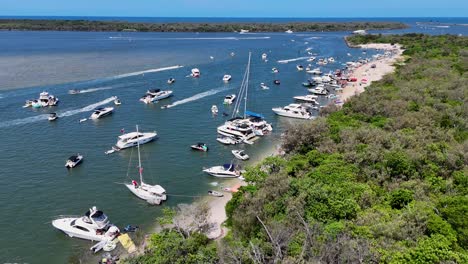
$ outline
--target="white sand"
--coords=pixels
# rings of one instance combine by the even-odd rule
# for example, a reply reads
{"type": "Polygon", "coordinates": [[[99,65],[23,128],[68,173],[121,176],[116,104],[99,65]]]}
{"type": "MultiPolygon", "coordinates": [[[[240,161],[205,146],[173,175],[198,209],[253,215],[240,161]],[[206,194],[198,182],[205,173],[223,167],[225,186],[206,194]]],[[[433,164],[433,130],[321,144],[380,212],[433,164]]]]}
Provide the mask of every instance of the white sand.
{"type": "Polygon", "coordinates": [[[347,86],[344,88],[340,94],[340,99],[344,102],[354,95],[357,95],[365,91],[365,87],[369,86],[373,82],[381,79],[385,75],[393,72],[395,68],[394,65],[396,62],[402,59],[403,50],[399,44],[395,44],[393,47],[391,44],[372,44],[360,45],[360,48],[367,49],[378,49],[388,51],[392,51],[393,54],[389,57],[386,57],[378,60],[374,60],[359,67],[355,69],[353,73],[348,76],[357,78],[357,82],[348,82],[347,86]],[[360,82],[363,79],[367,79],[367,83],[360,82]],[[376,68],[371,68],[372,63],[376,65],[376,68]]]}

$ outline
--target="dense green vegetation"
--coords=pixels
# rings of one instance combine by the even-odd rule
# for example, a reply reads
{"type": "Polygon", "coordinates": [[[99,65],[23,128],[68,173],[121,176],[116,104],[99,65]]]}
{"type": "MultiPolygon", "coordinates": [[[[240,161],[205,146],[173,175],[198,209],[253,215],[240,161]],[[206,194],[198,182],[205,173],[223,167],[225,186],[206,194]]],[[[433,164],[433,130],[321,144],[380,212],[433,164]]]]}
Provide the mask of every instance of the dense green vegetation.
{"type": "Polygon", "coordinates": [[[405,24],[397,22],[344,22],[340,23],[332,22],[303,22],[281,23],[187,23],[141,23],[121,21],[100,21],[78,20],[68,20],[12,19],[0,19],[0,30],[44,30],[67,31],[129,31],[152,32],[238,32],[242,29],[249,30],[252,32],[283,32],[290,29],[297,32],[318,31],[346,31],[362,29],[399,29],[408,27],[405,24]]]}
{"type": "Polygon", "coordinates": [[[283,139],[283,148],[288,154],[283,157],[269,157],[260,164],[248,170],[245,176],[250,185],[242,188],[227,205],[229,234],[215,246],[199,236],[183,242],[176,235],[165,232],[153,235],[151,247],[160,246],[162,238],[166,238],[163,248],[176,243],[183,249],[189,247],[195,255],[192,259],[174,250],[170,252],[172,260],[150,263],[170,263],[178,260],[182,263],[387,263],[468,263],[468,83],[467,79],[468,59],[468,41],[466,37],[409,34],[401,36],[358,36],[348,39],[353,43],[383,42],[403,44],[407,62],[398,66],[396,72],[371,85],[366,92],[352,98],[340,109],[328,109],[319,119],[288,128],[283,139]],[[191,247],[194,239],[198,244],[191,247]]]}

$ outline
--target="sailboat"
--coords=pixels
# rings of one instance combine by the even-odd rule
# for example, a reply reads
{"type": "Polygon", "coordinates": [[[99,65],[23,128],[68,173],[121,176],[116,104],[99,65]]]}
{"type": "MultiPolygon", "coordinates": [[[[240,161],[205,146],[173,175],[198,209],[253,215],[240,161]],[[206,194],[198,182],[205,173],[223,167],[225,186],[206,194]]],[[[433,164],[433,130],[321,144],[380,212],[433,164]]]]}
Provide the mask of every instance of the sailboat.
{"type": "MultiPolygon", "coordinates": [[[[125,183],[125,185],[133,194],[142,199],[153,205],[158,205],[167,199],[166,191],[162,186],[158,185],[149,185],[143,181],[143,168],[141,164],[140,148],[138,142],[137,146],[138,152],[138,160],[139,182],[132,180],[131,183],[125,183]]],[[[137,134],[138,132],[138,126],[136,126],[137,134]]]]}

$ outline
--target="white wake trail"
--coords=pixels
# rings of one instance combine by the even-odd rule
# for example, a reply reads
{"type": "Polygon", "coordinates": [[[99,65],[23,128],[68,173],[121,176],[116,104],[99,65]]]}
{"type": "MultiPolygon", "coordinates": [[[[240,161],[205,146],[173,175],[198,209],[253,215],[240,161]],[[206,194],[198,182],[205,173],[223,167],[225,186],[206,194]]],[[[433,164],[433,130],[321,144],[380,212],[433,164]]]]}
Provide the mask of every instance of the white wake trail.
{"type": "Polygon", "coordinates": [[[308,59],[311,57],[299,57],[297,58],[283,60],[279,60],[276,62],[281,63],[286,63],[296,61],[308,59]]]}
{"type": "Polygon", "coordinates": [[[170,108],[179,105],[194,101],[213,95],[221,92],[224,91],[231,89],[231,87],[221,87],[223,88],[218,88],[209,90],[192,96],[175,102],[165,107],[170,108]]]}
{"type": "MultiPolygon", "coordinates": [[[[47,119],[49,115],[47,114],[42,114],[36,116],[25,118],[12,120],[8,121],[0,122],[0,128],[8,127],[12,126],[21,125],[37,122],[44,120],[48,120],[47,119]]],[[[73,110],[66,111],[62,113],[58,113],[56,114],[60,117],[66,117],[78,114],[84,112],[91,111],[100,106],[103,105],[107,104],[115,100],[115,97],[111,97],[96,103],[89,105],[85,107],[73,110]]]]}
{"type": "Polygon", "coordinates": [[[113,87],[107,86],[105,87],[101,87],[88,89],[84,90],[80,90],[80,93],[89,93],[98,91],[105,90],[113,89],[113,87]]]}
{"type": "Polygon", "coordinates": [[[184,66],[178,65],[174,66],[172,66],[160,68],[151,69],[142,71],[134,72],[123,74],[118,75],[110,77],[108,78],[111,79],[117,79],[122,78],[139,75],[147,73],[151,73],[163,71],[175,69],[181,68],[184,66]]]}

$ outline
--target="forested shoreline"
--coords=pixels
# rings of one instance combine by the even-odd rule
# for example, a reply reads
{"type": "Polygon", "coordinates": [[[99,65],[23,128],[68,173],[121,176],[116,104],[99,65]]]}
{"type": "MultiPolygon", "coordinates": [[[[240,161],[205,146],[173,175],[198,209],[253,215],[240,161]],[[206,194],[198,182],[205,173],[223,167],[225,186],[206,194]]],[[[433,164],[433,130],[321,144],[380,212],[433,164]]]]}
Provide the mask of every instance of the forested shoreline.
{"type": "Polygon", "coordinates": [[[239,32],[242,30],[248,30],[251,32],[283,32],[290,30],[297,32],[320,31],[350,31],[363,29],[368,30],[400,29],[408,27],[406,24],[398,22],[302,22],[280,23],[196,23],[189,22],[183,23],[148,23],[117,21],[102,21],[80,20],[13,19],[12,19],[0,19],[0,30],[11,30],[58,31],[127,31],[150,32],[239,32]]]}
{"type": "MultiPolygon", "coordinates": [[[[318,119],[288,128],[282,139],[282,147],[288,155],[267,158],[258,165],[247,170],[245,177],[249,185],[242,188],[227,205],[229,234],[220,241],[209,241],[204,233],[208,226],[200,218],[192,223],[193,230],[177,224],[164,228],[161,233],[152,234],[144,256],[127,259],[125,263],[468,263],[468,84],[467,80],[468,58],[468,38],[447,35],[433,36],[418,34],[378,35],[356,36],[347,39],[353,44],[376,43],[400,43],[405,50],[406,61],[397,66],[396,72],[369,86],[365,92],[348,100],[342,108],[331,107],[324,109],[318,119]]],[[[175,211],[167,211],[165,223],[174,223],[175,211]]]]}

